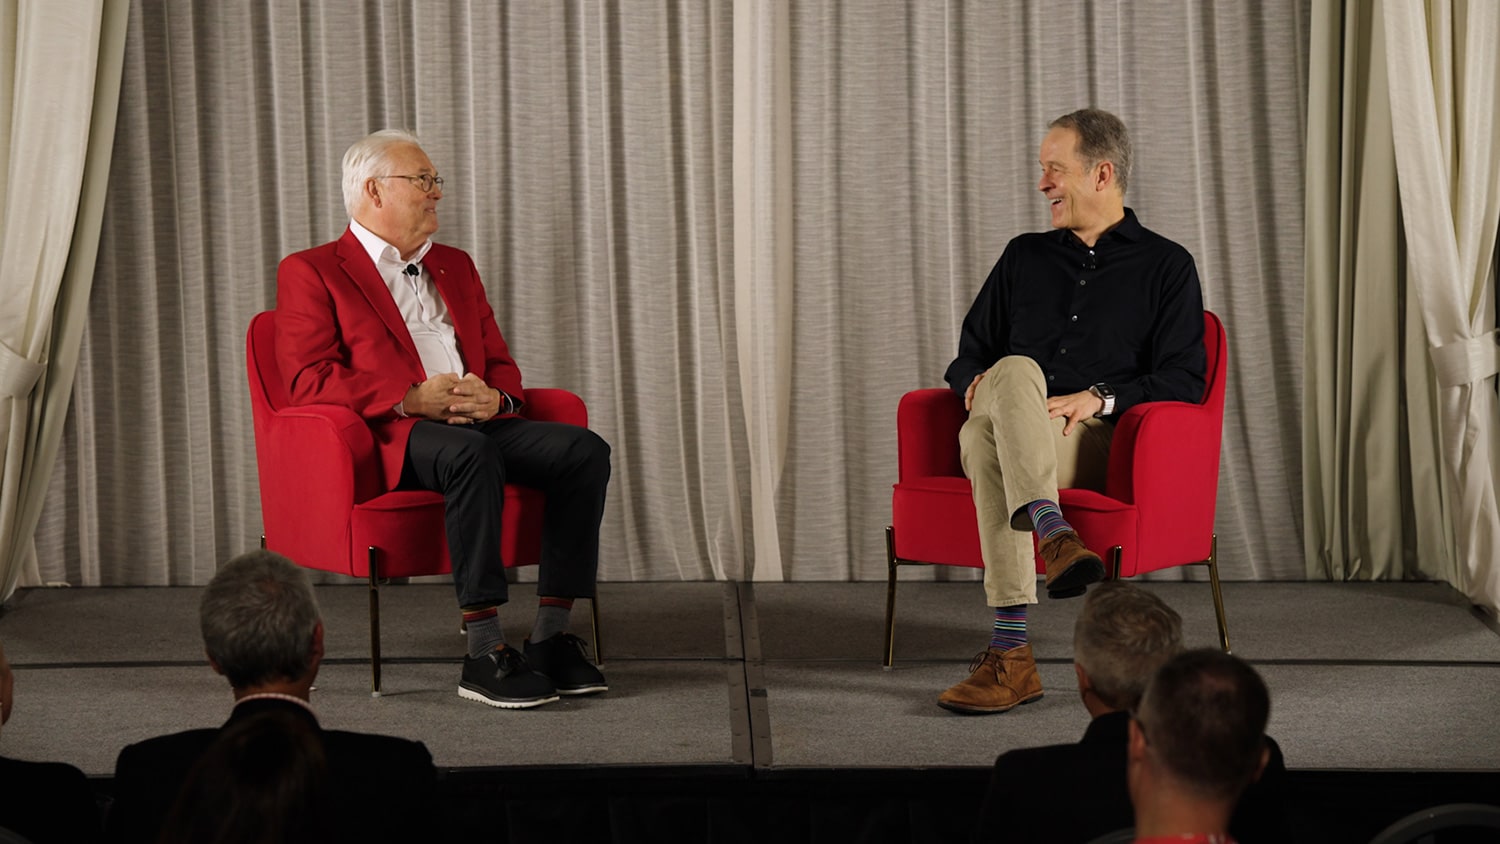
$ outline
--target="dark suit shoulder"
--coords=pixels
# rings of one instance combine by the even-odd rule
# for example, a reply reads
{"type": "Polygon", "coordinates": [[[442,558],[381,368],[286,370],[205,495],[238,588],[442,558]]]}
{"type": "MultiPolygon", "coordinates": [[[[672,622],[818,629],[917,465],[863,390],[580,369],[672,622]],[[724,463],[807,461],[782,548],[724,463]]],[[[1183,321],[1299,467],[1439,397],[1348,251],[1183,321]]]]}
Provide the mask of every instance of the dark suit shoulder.
{"type": "Polygon", "coordinates": [[[19,761],[0,757],[0,780],[5,786],[0,792],[0,825],[24,836],[34,843],[92,841],[98,838],[102,830],[99,806],[87,777],[77,768],[67,763],[19,761]]]}

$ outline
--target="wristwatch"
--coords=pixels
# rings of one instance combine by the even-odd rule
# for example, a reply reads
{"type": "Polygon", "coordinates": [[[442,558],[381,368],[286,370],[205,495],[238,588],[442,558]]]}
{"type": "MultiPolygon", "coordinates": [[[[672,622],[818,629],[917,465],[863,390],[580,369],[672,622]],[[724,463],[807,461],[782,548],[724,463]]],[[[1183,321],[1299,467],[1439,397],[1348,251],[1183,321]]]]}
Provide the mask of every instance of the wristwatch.
{"type": "Polygon", "coordinates": [[[1102,400],[1103,404],[1102,410],[1095,414],[1095,418],[1099,418],[1111,415],[1114,411],[1116,399],[1115,393],[1109,385],[1104,383],[1098,383],[1093,385],[1089,388],[1089,392],[1102,400]]]}

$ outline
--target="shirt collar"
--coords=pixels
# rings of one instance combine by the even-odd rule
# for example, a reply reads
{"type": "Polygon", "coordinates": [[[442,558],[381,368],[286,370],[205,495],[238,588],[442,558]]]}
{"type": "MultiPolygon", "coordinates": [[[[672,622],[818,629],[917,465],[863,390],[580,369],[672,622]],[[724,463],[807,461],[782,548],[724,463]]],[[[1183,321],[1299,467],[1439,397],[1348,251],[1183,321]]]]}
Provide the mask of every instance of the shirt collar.
{"type": "MultiPolygon", "coordinates": [[[[1134,212],[1131,208],[1126,206],[1122,220],[1104,233],[1095,244],[1096,249],[1105,243],[1115,238],[1119,238],[1132,242],[1138,242],[1141,238],[1144,230],[1134,212]]],[[[1051,232],[1061,243],[1081,245],[1083,244],[1071,230],[1063,229],[1055,229],[1051,232]]]]}
{"type": "Polygon", "coordinates": [[[410,261],[402,260],[398,249],[369,230],[357,221],[351,219],[349,228],[378,269],[383,263],[399,269],[409,263],[419,264],[432,246],[430,238],[419,248],[410,261]]]}
{"type": "Polygon", "coordinates": [[[298,704],[309,712],[313,711],[309,702],[296,696],[273,692],[262,692],[243,696],[235,702],[235,708],[249,701],[264,700],[278,700],[298,704]]]}

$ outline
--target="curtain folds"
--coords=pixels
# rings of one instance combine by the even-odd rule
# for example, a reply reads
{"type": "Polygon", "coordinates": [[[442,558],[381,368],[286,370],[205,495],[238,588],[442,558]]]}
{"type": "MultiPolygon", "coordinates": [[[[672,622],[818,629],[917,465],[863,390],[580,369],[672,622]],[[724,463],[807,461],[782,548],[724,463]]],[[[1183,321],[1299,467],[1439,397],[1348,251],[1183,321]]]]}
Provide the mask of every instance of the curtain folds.
{"type": "Polygon", "coordinates": [[[64,5],[0,1],[0,158],[0,296],[9,304],[0,311],[0,442],[4,443],[0,488],[0,600],[6,599],[21,581],[33,584],[40,578],[33,538],[42,510],[69,405],[95,260],[111,151],[126,27],[123,4],[100,1],[64,5]]]}
{"type": "Polygon", "coordinates": [[[1304,423],[1307,574],[1334,579],[1434,579],[1448,582],[1492,609],[1500,598],[1495,491],[1496,463],[1495,243],[1500,221],[1500,147],[1494,114],[1500,103],[1500,10],[1488,2],[1386,0],[1314,6],[1307,170],[1307,414],[1304,423]]]}
{"type": "Polygon", "coordinates": [[[242,349],[249,316],[272,305],[276,262],[284,255],[337,237],[346,221],[338,189],[339,156],[350,140],[384,125],[417,130],[447,181],[439,239],[473,254],[528,384],[574,388],[615,452],[600,577],[615,580],[881,580],[895,458],[894,409],[902,391],[939,384],[965,311],[1008,238],[1048,224],[1035,188],[1037,147],[1050,118],[1088,104],[1117,110],[1134,132],[1137,160],[1129,201],[1146,225],[1186,245],[1197,258],[1209,305],[1227,321],[1232,356],[1219,509],[1222,571],[1232,579],[1302,578],[1301,548],[1302,162],[1306,109],[1309,0],[1238,4],[1143,4],[1107,0],[890,4],[872,0],[453,4],[376,0],[358,5],[137,0],[130,7],[120,113],[89,321],[58,467],[37,534],[43,578],[89,584],[201,584],[224,558],[256,544],[260,515],[242,349]]]}
{"type": "Polygon", "coordinates": [[[1500,228],[1500,64],[1500,6],[1486,0],[1387,0],[1385,38],[1389,69],[1395,155],[1408,251],[1407,270],[1416,294],[1438,390],[1437,423],[1447,495],[1445,521],[1454,530],[1456,558],[1441,559],[1435,573],[1493,611],[1500,603],[1500,513],[1495,490],[1500,473],[1500,408],[1495,389],[1500,362],[1495,325],[1496,238],[1500,228]]]}

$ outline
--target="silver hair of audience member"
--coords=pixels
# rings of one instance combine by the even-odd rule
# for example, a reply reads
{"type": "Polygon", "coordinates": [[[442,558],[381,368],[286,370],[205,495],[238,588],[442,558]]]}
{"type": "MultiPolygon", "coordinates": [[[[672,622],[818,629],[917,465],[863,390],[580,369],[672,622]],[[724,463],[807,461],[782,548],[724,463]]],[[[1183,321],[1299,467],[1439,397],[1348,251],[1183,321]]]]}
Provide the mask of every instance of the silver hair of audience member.
{"type": "Polygon", "coordinates": [[[299,679],[309,670],[314,631],[320,620],[320,612],[308,574],[282,555],[266,550],[258,550],[239,555],[224,565],[208,585],[200,603],[200,625],[206,650],[234,688],[254,687],[271,681],[299,679]]]}
{"type": "Polygon", "coordinates": [[[1169,659],[1183,650],[1180,615],[1155,594],[1123,581],[1109,581],[1093,588],[1085,599],[1074,628],[1074,659],[1087,673],[1093,690],[1104,703],[1117,710],[1129,710],[1136,706],[1151,676],[1169,659]]]}

